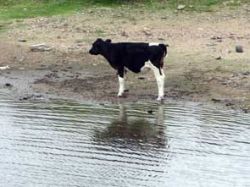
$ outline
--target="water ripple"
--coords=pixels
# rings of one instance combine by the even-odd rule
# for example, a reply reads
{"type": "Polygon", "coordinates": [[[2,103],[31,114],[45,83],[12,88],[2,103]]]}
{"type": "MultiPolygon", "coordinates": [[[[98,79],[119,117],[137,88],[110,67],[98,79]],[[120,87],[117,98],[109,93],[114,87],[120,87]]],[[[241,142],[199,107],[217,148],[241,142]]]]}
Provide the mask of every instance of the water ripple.
{"type": "Polygon", "coordinates": [[[160,106],[150,103],[145,103],[129,105],[99,105],[81,104],[63,101],[47,103],[14,101],[6,95],[0,95],[0,112],[2,116],[0,120],[1,129],[0,134],[0,186],[151,186],[246,186],[250,184],[250,180],[248,176],[250,172],[250,144],[249,140],[250,134],[250,115],[223,109],[217,109],[212,106],[201,105],[196,103],[169,103],[160,106]],[[148,110],[152,110],[152,114],[148,114],[148,110]]]}

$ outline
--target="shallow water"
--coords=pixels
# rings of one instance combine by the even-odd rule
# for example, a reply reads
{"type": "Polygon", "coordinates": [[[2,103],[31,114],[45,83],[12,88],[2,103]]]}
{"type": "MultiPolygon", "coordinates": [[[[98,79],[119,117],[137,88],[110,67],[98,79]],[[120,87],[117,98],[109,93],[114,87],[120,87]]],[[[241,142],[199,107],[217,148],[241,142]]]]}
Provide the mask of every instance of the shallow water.
{"type": "Polygon", "coordinates": [[[114,105],[81,104],[65,102],[17,102],[4,95],[0,95],[0,151],[0,186],[106,186],[193,186],[250,186],[250,115],[220,108],[193,103],[167,103],[161,106],[152,104],[114,105]]]}

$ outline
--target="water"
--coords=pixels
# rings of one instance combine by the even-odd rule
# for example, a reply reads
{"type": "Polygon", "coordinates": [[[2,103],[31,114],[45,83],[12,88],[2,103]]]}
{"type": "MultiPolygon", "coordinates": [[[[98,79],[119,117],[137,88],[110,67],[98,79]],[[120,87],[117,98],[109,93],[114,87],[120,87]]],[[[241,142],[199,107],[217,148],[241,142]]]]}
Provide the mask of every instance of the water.
{"type": "Polygon", "coordinates": [[[90,186],[146,186],[150,187],[167,186],[173,187],[184,186],[226,186],[250,186],[250,115],[211,106],[202,105],[195,103],[168,103],[162,106],[152,104],[116,105],[98,105],[57,102],[46,103],[40,102],[18,102],[10,99],[5,95],[0,95],[0,182],[0,186],[68,186],[90,186]]]}

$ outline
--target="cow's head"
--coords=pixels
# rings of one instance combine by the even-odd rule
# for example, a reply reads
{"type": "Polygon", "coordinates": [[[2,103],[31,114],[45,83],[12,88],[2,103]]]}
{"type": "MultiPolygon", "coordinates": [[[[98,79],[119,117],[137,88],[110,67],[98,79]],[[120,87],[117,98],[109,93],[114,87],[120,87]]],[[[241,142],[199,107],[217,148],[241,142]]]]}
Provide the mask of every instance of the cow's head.
{"type": "Polygon", "coordinates": [[[91,50],[90,48],[89,52],[91,55],[95,55],[102,54],[104,50],[107,43],[111,43],[111,41],[112,40],[108,39],[104,41],[103,39],[99,38],[92,44],[91,50]]]}

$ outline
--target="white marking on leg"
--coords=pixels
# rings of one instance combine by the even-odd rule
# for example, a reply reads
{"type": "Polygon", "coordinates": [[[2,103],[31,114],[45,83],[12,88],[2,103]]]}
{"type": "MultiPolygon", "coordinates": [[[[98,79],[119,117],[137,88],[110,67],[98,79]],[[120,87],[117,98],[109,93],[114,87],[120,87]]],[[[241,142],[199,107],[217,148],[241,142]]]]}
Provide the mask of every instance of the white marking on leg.
{"type": "MultiPolygon", "coordinates": [[[[164,89],[165,79],[165,75],[163,70],[161,67],[161,75],[160,73],[156,74],[160,77],[158,77],[159,81],[158,85],[159,87],[159,91],[158,100],[160,100],[164,98],[164,89]]],[[[158,71],[159,73],[159,69],[157,69],[158,71]]]]}
{"type": "Polygon", "coordinates": [[[124,92],[125,88],[124,78],[123,78],[119,76],[118,75],[119,85],[118,97],[122,96],[124,92]]]}
{"type": "Polygon", "coordinates": [[[149,46],[158,46],[160,44],[158,43],[149,43],[149,46]]]}
{"type": "Polygon", "coordinates": [[[158,68],[154,66],[151,62],[147,62],[145,63],[149,63],[148,64],[153,71],[155,76],[158,88],[158,96],[157,100],[161,100],[164,99],[164,85],[165,75],[163,70],[161,67],[161,75],[158,68]]]}

